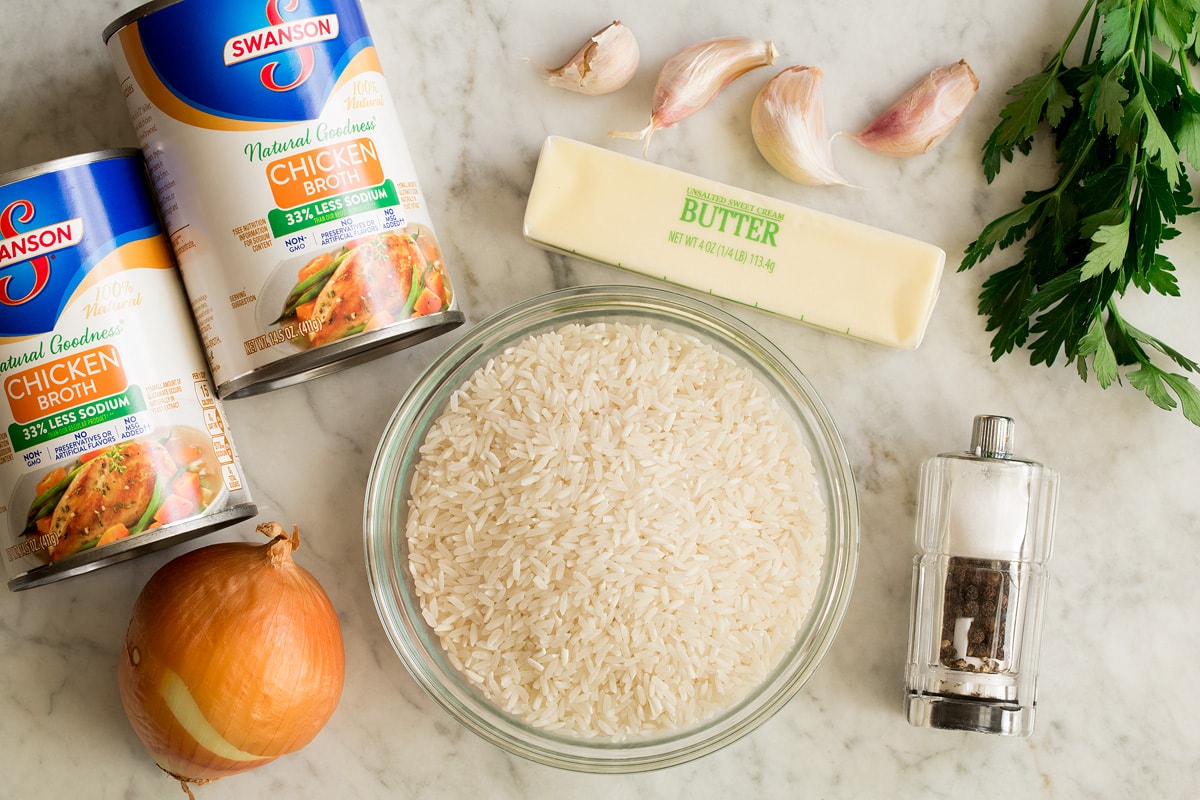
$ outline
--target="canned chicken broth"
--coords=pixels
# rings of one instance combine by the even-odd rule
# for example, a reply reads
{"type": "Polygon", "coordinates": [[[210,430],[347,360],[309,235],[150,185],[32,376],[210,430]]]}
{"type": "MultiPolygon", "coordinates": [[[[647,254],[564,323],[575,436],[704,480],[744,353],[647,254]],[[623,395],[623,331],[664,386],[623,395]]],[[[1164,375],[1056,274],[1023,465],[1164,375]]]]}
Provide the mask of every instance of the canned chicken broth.
{"type": "Polygon", "coordinates": [[[0,386],[0,541],[10,589],[25,589],[102,566],[232,523],[255,513],[204,359],[180,280],[146,185],[142,154],[136,150],[117,150],[60,160],[0,176],[0,386]]]}
{"type": "Polygon", "coordinates": [[[444,332],[463,322],[393,103],[360,9],[352,0],[183,0],[148,4],[113,23],[105,33],[203,339],[220,397],[236,397],[278,388],[444,332]]]}

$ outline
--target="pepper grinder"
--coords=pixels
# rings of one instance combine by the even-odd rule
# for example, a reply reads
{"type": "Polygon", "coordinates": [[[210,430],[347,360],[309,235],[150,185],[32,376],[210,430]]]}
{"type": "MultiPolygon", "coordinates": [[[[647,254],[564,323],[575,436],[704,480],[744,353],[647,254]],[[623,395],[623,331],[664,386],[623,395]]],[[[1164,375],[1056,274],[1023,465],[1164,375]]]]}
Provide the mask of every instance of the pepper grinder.
{"type": "Polygon", "coordinates": [[[980,415],[974,418],[970,451],[937,455],[922,464],[916,524],[916,542],[906,682],[906,711],[909,722],[915,726],[1028,736],[1034,725],[1039,648],[1046,581],[1045,566],[1050,557],[1058,489],[1058,472],[1038,463],[1013,457],[1014,420],[1004,416],[980,415]]]}

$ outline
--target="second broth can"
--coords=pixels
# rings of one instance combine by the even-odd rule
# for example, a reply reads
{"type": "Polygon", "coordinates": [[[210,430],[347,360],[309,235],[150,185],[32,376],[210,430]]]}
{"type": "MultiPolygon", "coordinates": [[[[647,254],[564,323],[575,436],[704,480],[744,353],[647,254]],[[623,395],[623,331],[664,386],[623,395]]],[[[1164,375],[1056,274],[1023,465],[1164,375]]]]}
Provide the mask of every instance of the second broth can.
{"type": "Polygon", "coordinates": [[[147,186],[142,156],[135,148],[76,155],[0,175],[0,544],[11,590],[32,588],[110,565],[234,524],[256,514],[221,406],[215,397],[181,283],[147,186]]]}
{"type": "Polygon", "coordinates": [[[463,323],[396,110],[358,4],[353,0],[177,0],[147,4],[111,23],[104,34],[141,145],[221,398],[246,396],[293,384],[435,336],[463,323]]]}

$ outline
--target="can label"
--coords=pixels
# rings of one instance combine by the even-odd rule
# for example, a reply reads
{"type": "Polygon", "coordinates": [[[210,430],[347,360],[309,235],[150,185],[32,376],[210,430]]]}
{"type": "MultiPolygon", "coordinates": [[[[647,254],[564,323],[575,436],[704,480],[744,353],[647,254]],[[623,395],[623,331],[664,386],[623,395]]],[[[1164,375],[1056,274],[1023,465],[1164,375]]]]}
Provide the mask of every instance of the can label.
{"type": "Polygon", "coordinates": [[[209,526],[214,516],[249,516],[254,510],[208,373],[179,277],[150,199],[141,154],[134,150],[41,172],[0,185],[0,428],[0,533],[4,564],[15,589],[37,580],[39,571],[62,576],[84,565],[99,565],[106,555],[209,526]]]}
{"type": "Polygon", "coordinates": [[[462,320],[390,93],[358,4],[347,0],[183,0],[148,12],[110,34],[108,44],[150,172],[221,397],[252,393],[254,384],[325,368],[329,363],[386,340],[409,337],[417,330],[458,325],[462,320]]]}

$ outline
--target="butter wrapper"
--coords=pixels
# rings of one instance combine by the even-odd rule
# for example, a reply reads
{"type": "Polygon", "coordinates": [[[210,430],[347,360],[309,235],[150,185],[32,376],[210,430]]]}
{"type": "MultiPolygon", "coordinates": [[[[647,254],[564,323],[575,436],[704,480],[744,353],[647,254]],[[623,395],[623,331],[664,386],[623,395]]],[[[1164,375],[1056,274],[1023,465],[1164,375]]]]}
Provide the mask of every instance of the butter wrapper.
{"type": "Polygon", "coordinates": [[[524,237],[537,246],[621,268],[793,319],[810,326],[898,349],[913,349],[920,345],[937,299],[946,254],[942,249],[918,240],[566,138],[551,136],[543,143],[524,218],[524,237]]]}

